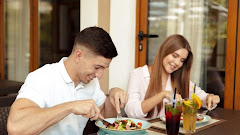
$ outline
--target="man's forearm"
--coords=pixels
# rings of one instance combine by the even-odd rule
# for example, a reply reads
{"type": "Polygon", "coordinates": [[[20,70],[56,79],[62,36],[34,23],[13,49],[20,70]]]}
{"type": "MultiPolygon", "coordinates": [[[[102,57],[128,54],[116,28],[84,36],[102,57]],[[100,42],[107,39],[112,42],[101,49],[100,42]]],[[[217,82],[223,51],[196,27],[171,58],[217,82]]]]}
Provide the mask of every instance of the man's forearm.
{"type": "MultiPolygon", "coordinates": [[[[71,109],[69,104],[72,104],[70,103],[65,103],[53,107],[44,109],[37,107],[31,107],[23,108],[16,110],[10,111],[10,116],[8,122],[8,130],[9,134],[38,134],[40,133],[52,125],[56,123],[71,113],[71,109]]],[[[13,106],[12,108],[14,109],[18,109],[13,106]]]]}

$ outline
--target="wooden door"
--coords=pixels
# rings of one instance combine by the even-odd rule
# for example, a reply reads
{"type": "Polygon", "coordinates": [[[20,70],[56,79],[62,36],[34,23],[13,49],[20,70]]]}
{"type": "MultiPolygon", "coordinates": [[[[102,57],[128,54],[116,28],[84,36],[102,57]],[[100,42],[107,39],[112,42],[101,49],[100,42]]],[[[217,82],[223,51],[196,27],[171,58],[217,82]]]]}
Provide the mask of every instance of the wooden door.
{"type": "MultiPolygon", "coordinates": [[[[236,65],[235,63],[236,67],[235,70],[236,70],[234,75],[235,75],[234,81],[233,79],[231,80],[235,83],[234,87],[235,85],[234,92],[235,90],[234,99],[234,104],[233,108],[237,110],[240,110],[240,26],[239,22],[240,20],[239,16],[240,18],[240,13],[239,9],[240,3],[236,1],[233,1],[235,2],[230,5],[235,6],[235,10],[238,3],[238,20],[234,23],[238,23],[234,25],[237,25],[238,27],[236,35],[237,33],[237,40],[234,41],[236,41],[235,46],[236,46],[235,51],[236,60],[235,58],[236,65]]],[[[230,33],[229,35],[231,36],[230,33]]],[[[226,92],[228,93],[227,90],[226,92]]]]}
{"type": "MultiPolygon", "coordinates": [[[[148,14],[147,16],[148,8],[148,0],[137,0],[136,13],[136,35],[138,35],[140,32],[141,30],[143,33],[147,33],[147,20],[148,14]]],[[[139,36],[136,36],[136,41],[135,58],[135,67],[137,67],[142,66],[146,64],[146,49],[147,51],[146,44],[146,38],[144,38],[140,41],[138,37],[139,36]]]]}

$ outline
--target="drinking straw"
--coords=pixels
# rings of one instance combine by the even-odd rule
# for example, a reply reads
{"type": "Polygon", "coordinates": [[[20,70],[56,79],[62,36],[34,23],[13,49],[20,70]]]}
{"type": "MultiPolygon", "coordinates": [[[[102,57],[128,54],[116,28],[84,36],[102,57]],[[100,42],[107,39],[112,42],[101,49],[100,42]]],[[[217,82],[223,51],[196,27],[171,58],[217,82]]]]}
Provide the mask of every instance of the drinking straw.
{"type": "Polygon", "coordinates": [[[196,84],[195,82],[193,92],[195,93],[196,84]]]}
{"type": "Polygon", "coordinates": [[[175,102],[176,92],[176,88],[175,88],[173,101],[173,108],[177,107],[175,105],[176,100],[175,102]]]}

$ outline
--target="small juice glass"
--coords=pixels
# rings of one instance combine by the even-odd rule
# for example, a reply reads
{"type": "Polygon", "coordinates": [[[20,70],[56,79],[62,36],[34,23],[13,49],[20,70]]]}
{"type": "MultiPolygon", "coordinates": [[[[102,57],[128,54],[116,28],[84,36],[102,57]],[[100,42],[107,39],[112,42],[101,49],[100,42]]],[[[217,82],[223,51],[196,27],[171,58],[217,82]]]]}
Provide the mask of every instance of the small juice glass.
{"type": "Polygon", "coordinates": [[[196,103],[191,99],[187,99],[186,101],[188,102],[183,102],[182,113],[183,111],[183,127],[185,131],[189,133],[193,133],[195,132],[196,124],[197,116],[198,108],[196,103]]]}
{"type": "Polygon", "coordinates": [[[165,103],[165,113],[166,123],[166,127],[167,135],[178,135],[179,131],[180,119],[182,111],[182,103],[178,102],[177,101],[176,106],[174,109],[173,104],[174,103],[168,102],[170,103],[165,103]]]}

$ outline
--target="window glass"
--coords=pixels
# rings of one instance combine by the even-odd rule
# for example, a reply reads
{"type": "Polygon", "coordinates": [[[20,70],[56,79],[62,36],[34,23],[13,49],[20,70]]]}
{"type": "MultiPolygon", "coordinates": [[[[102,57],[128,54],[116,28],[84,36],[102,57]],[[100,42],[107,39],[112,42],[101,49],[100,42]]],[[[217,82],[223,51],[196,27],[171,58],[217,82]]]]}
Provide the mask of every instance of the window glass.
{"type": "Polygon", "coordinates": [[[218,94],[221,98],[221,102],[218,106],[223,106],[224,89],[225,69],[225,50],[227,33],[228,0],[196,0],[192,1],[184,0],[149,0],[148,11],[148,33],[154,34],[158,34],[160,38],[148,38],[147,45],[148,49],[147,56],[147,64],[151,64],[160,45],[167,36],[174,34],[180,34],[184,36],[189,42],[194,56],[194,61],[191,74],[191,80],[203,89],[210,93],[218,94]]]}
{"type": "Polygon", "coordinates": [[[58,62],[62,57],[66,57],[71,53],[72,47],[74,43],[74,38],[76,35],[80,30],[80,5],[79,0],[70,0],[72,1],[66,0],[57,1],[55,0],[40,0],[39,5],[39,36],[39,50],[40,48],[39,55],[39,67],[43,66],[43,65],[55,62],[58,62]]]}
{"type": "Polygon", "coordinates": [[[5,70],[4,78],[8,80],[12,80],[19,81],[23,82],[29,72],[29,61],[30,57],[29,42],[29,30],[30,26],[29,7],[29,2],[28,0],[24,1],[20,0],[4,0],[4,55],[5,53],[4,59],[5,63],[4,64],[4,72],[5,70]]]}

